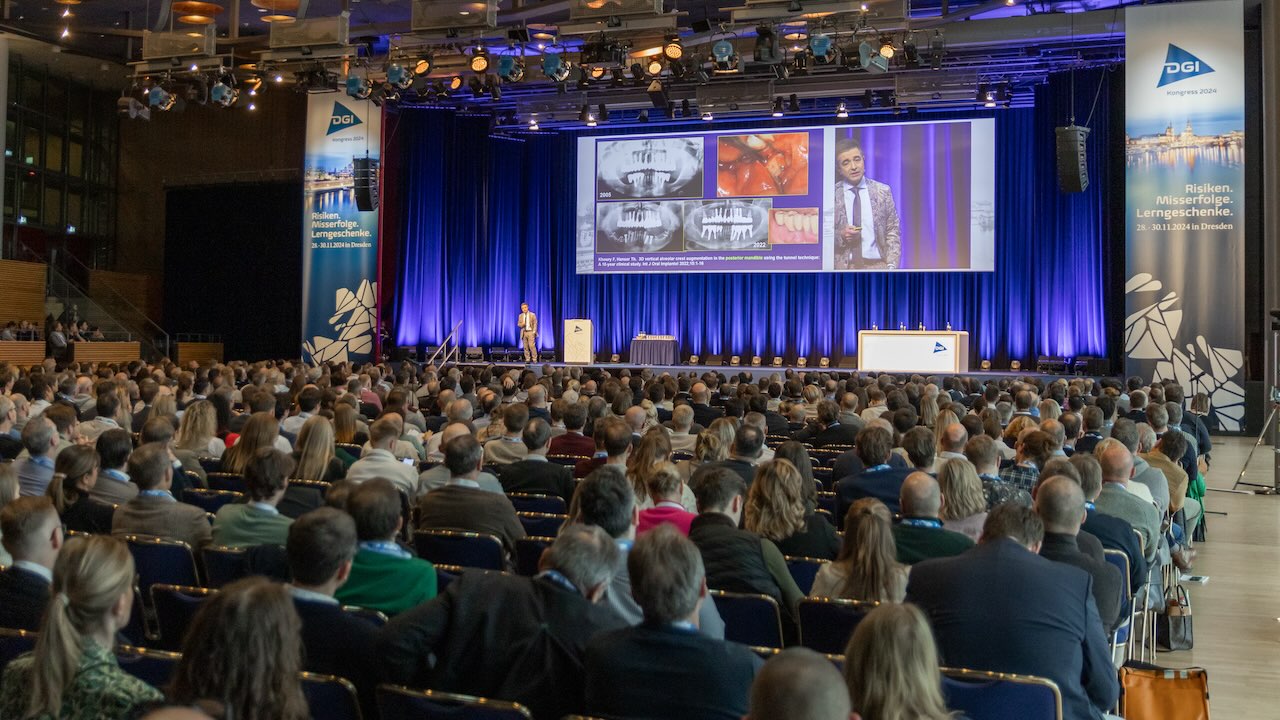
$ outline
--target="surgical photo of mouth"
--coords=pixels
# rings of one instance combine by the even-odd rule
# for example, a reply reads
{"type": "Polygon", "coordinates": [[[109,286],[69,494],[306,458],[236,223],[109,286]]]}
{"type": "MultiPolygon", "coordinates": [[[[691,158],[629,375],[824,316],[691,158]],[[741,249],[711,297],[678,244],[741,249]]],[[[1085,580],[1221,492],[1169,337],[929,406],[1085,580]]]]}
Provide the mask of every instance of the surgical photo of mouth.
{"type": "Polygon", "coordinates": [[[624,202],[602,204],[597,207],[597,252],[609,253],[683,252],[682,202],[624,202]]]}
{"type": "Polygon", "coordinates": [[[685,242],[689,250],[768,249],[768,219],[772,201],[768,199],[749,200],[693,201],[686,203],[685,242]]]}
{"type": "Polygon", "coordinates": [[[769,238],[770,244],[818,244],[821,219],[817,208],[775,208],[770,213],[769,238]]]}
{"type": "Polygon", "coordinates": [[[658,139],[603,141],[598,143],[597,182],[597,199],[660,198],[696,197],[702,196],[703,168],[703,143],[701,138],[662,138],[658,139]]]}
{"type": "Polygon", "coordinates": [[[748,196],[803,195],[808,193],[809,157],[809,133],[793,133],[722,136],[717,139],[717,195],[721,197],[748,196]]]}

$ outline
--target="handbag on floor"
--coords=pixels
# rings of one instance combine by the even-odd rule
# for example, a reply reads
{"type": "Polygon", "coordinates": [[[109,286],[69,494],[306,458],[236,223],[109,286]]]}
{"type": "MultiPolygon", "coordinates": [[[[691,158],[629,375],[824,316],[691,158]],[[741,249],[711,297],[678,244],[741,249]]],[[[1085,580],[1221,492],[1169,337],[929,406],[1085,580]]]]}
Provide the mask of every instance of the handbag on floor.
{"type": "Polygon", "coordinates": [[[1171,651],[1190,650],[1194,647],[1193,618],[1190,602],[1184,586],[1179,583],[1174,583],[1165,594],[1165,604],[1164,611],[1156,615],[1156,639],[1158,647],[1171,651]]]}
{"type": "Polygon", "coordinates": [[[1122,690],[1120,705],[1121,715],[1127,720],[1209,720],[1209,699],[1206,670],[1198,667],[1176,669],[1129,661],[1120,670],[1120,679],[1122,690]]]}

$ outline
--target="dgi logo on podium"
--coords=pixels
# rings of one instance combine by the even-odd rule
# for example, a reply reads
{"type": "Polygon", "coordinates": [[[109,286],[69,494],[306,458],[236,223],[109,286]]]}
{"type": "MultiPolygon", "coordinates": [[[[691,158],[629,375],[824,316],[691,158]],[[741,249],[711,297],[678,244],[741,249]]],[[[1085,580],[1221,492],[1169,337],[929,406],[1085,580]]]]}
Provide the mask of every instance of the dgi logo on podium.
{"type": "Polygon", "coordinates": [[[1163,87],[1173,83],[1214,72],[1214,69],[1201,59],[1187,51],[1171,43],[1169,43],[1162,73],[1157,87],[1163,87]]]}
{"type": "Polygon", "coordinates": [[[326,135],[330,135],[352,127],[363,123],[356,114],[340,102],[335,101],[326,135]]]}
{"type": "Polygon", "coordinates": [[[946,352],[947,348],[941,343],[935,341],[933,352],[935,354],[942,352],[946,352]]]}

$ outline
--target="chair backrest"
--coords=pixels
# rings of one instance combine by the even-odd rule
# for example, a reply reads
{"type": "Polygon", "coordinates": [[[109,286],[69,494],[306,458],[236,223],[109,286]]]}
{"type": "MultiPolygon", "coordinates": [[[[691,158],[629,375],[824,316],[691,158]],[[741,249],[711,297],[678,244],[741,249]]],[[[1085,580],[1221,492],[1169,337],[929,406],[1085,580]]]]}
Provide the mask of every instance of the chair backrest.
{"type": "Polygon", "coordinates": [[[539,562],[543,551],[554,542],[554,537],[532,535],[517,540],[515,550],[515,568],[518,575],[531,576],[537,574],[539,562]]]}
{"type": "Polygon", "coordinates": [[[313,489],[319,491],[322,495],[326,494],[331,486],[331,484],[322,480],[294,479],[290,479],[287,484],[291,487],[300,487],[313,489]]]}
{"type": "Polygon", "coordinates": [[[874,601],[867,602],[848,599],[822,598],[806,598],[801,600],[798,611],[801,644],[816,651],[831,654],[843,654],[850,638],[858,623],[879,603],[874,601]]]}
{"type": "Polygon", "coordinates": [[[353,457],[357,459],[361,457],[364,448],[360,445],[352,443],[335,443],[335,449],[342,449],[353,457]]]}
{"type": "Polygon", "coordinates": [[[555,538],[568,518],[567,514],[518,511],[517,516],[527,535],[555,538]]]}
{"type": "Polygon", "coordinates": [[[206,472],[220,472],[222,463],[221,458],[208,456],[202,456],[197,458],[197,461],[206,472]]]}
{"type": "Polygon", "coordinates": [[[5,667],[15,658],[34,649],[38,637],[38,633],[24,630],[0,628],[0,673],[2,673],[5,667]]]}
{"type": "Polygon", "coordinates": [[[115,656],[122,670],[156,688],[164,688],[170,681],[181,659],[180,653],[125,645],[120,645],[115,651],[115,656]]]}
{"type": "Polygon", "coordinates": [[[229,583],[246,576],[247,572],[244,565],[245,548],[238,548],[219,546],[207,546],[201,549],[201,554],[206,576],[206,587],[220,588],[229,583]]]}
{"type": "Polygon", "coordinates": [[[828,560],[818,558],[791,556],[787,556],[786,560],[789,572],[803,594],[807,595],[811,590],[817,574],[822,566],[828,563],[828,560]]]}
{"type": "Polygon", "coordinates": [[[943,668],[943,692],[948,708],[962,713],[971,720],[1062,720],[1063,716],[1061,692],[1054,681],[1034,676],[1017,675],[957,668],[943,668]]]}
{"type": "Polygon", "coordinates": [[[195,488],[186,488],[182,494],[182,501],[195,506],[209,513],[216,513],[224,505],[240,501],[246,498],[244,494],[232,491],[195,488]]]}
{"type": "Polygon", "coordinates": [[[525,512],[555,514],[567,514],[567,506],[563,499],[559,496],[543,494],[514,492],[507,495],[516,510],[520,512],[525,512]]]}
{"type": "Polygon", "coordinates": [[[817,492],[817,500],[818,508],[825,510],[834,515],[837,511],[837,497],[835,492],[817,492]]]}
{"type": "Polygon", "coordinates": [[[414,532],[414,545],[419,556],[433,563],[500,570],[504,568],[505,554],[501,541],[493,535],[449,530],[423,529],[414,532]]]}
{"type": "Polygon", "coordinates": [[[142,594],[135,580],[133,591],[133,601],[129,621],[119,632],[132,645],[141,646],[149,641],[147,627],[145,607],[142,594]]]}
{"type": "Polygon", "coordinates": [[[589,456],[581,456],[562,454],[549,454],[546,456],[548,460],[564,466],[573,467],[580,461],[584,459],[589,459],[589,456]]]}
{"type": "Polygon", "coordinates": [[[517,703],[426,690],[420,691],[400,686],[383,684],[376,689],[377,703],[381,720],[444,720],[453,719],[476,720],[531,720],[532,715],[528,709],[517,703]]]}
{"type": "Polygon", "coordinates": [[[779,648],[783,647],[783,638],[780,609],[777,602],[770,596],[759,594],[750,594],[711,590],[710,593],[725,624],[725,639],[731,641],[751,646],[774,647],[779,648]]]}
{"type": "Polygon", "coordinates": [[[303,692],[307,700],[312,720],[363,720],[356,688],[349,680],[335,676],[302,672],[300,676],[303,692]]]}
{"type": "Polygon", "coordinates": [[[175,651],[181,650],[182,642],[186,631],[199,608],[208,597],[217,593],[216,589],[159,584],[150,587],[151,605],[155,609],[159,636],[158,642],[160,649],[175,651]]]}
{"type": "Polygon", "coordinates": [[[191,548],[185,542],[164,538],[139,535],[126,535],[124,539],[134,559],[139,580],[138,585],[142,592],[144,599],[150,599],[150,589],[153,584],[164,584],[195,587],[201,585],[191,548]]]}
{"type": "Polygon", "coordinates": [[[342,610],[349,615],[362,619],[378,627],[384,626],[388,622],[388,617],[383,613],[377,610],[353,606],[342,606],[342,610]]]}
{"type": "Polygon", "coordinates": [[[229,491],[247,494],[248,490],[246,482],[242,476],[234,473],[218,472],[207,472],[207,482],[210,489],[229,491]]]}
{"type": "Polygon", "coordinates": [[[1130,559],[1123,551],[1104,548],[1104,559],[1110,564],[1116,567],[1121,573],[1123,581],[1122,584],[1122,595],[1128,602],[1132,597],[1132,589],[1129,581],[1130,573],[1130,559]]]}
{"type": "Polygon", "coordinates": [[[449,584],[460,576],[466,569],[460,566],[441,564],[434,564],[437,577],[437,594],[443,593],[449,584]]]}

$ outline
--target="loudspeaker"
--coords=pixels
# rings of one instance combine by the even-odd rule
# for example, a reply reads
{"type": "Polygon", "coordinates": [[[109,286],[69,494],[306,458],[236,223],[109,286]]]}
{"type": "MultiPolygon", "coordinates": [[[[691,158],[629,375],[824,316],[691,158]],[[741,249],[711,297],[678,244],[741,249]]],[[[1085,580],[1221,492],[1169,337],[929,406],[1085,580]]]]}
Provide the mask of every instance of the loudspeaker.
{"type": "Polygon", "coordinates": [[[362,212],[377,211],[379,203],[378,160],[367,158],[353,158],[354,193],[357,209],[362,212]]]}
{"type": "Polygon", "coordinates": [[[842,369],[853,369],[857,367],[857,357],[842,357],[838,363],[838,367],[842,369]]]}
{"type": "Polygon", "coordinates": [[[1086,140],[1090,131],[1088,127],[1071,125],[1055,128],[1057,165],[1060,188],[1065,193],[1083,192],[1089,185],[1086,151],[1086,140]]]}
{"type": "Polygon", "coordinates": [[[718,366],[723,365],[723,356],[719,354],[707,355],[704,362],[706,366],[718,366]]]}

